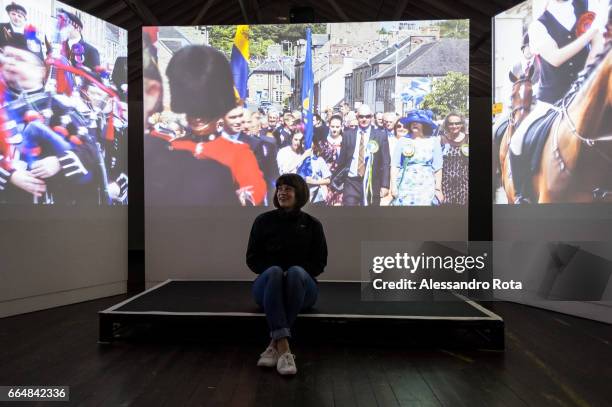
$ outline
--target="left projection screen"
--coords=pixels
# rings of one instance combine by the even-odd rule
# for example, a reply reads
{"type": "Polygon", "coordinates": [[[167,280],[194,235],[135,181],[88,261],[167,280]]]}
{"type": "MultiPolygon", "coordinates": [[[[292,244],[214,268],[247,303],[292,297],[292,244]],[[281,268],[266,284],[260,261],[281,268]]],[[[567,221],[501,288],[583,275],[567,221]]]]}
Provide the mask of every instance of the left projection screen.
{"type": "Polygon", "coordinates": [[[127,204],[128,175],[127,170],[127,32],[111,24],[57,1],[47,0],[24,0],[17,2],[3,0],[0,4],[5,21],[0,24],[0,45],[2,49],[0,87],[0,124],[0,204],[119,205],[127,204]]]}
{"type": "Polygon", "coordinates": [[[0,0],[0,123],[0,317],[126,292],[127,268],[127,195],[128,183],[127,160],[127,31],[56,0],[0,0]]]}

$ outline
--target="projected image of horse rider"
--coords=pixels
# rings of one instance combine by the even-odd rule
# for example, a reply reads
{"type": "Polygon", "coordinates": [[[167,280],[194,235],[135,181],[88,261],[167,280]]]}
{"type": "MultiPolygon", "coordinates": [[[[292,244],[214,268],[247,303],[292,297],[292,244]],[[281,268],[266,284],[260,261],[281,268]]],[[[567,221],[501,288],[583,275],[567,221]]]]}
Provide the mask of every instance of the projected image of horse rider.
{"type": "Polygon", "coordinates": [[[378,206],[381,198],[387,196],[389,189],[390,160],[387,136],[383,130],[376,129],[371,125],[373,114],[369,107],[364,104],[359,107],[357,112],[358,128],[346,130],[343,135],[342,146],[338,163],[339,169],[348,168],[344,181],[343,195],[342,200],[343,206],[366,206],[371,205],[378,206]]]}
{"type": "Polygon", "coordinates": [[[100,64],[100,58],[98,50],[93,46],[85,41],[82,34],[82,31],[84,27],[80,17],[74,14],[64,11],[65,15],[68,17],[69,23],[67,30],[67,39],[62,45],[62,52],[70,61],[73,66],[78,66],[82,65],[94,72],[100,64]]]}
{"type": "Polygon", "coordinates": [[[399,119],[396,124],[396,128],[400,126],[408,130],[407,134],[397,141],[391,161],[391,175],[392,180],[391,193],[394,199],[390,205],[401,206],[427,206],[444,202],[444,196],[442,192],[442,151],[439,137],[432,135],[437,126],[433,123],[431,111],[417,110],[408,113],[407,117],[399,119]]]}
{"type": "Polygon", "coordinates": [[[27,20],[27,10],[22,6],[14,2],[8,5],[7,5],[5,9],[9,17],[9,22],[0,24],[0,48],[2,48],[10,42],[12,41],[15,36],[23,36],[27,20]]]}
{"type": "Polygon", "coordinates": [[[3,134],[9,145],[9,156],[4,159],[11,166],[3,165],[4,170],[0,174],[0,185],[11,185],[0,192],[0,200],[7,202],[60,203],[74,204],[84,202],[99,203],[98,188],[100,179],[95,145],[89,136],[86,119],[79,114],[66,97],[45,92],[43,87],[46,74],[41,44],[32,28],[28,28],[22,37],[13,37],[13,41],[4,47],[2,74],[7,86],[4,96],[5,105],[2,110],[2,126],[9,134],[3,134]]]}
{"type": "Polygon", "coordinates": [[[510,162],[515,192],[515,203],[528,202],[524,189],[529,172],[529,164],[521,160],[524,136],[529,127],[539,118],[545,115],[568,91],[580,72],[591,59],[603,49],[603,34],[607,20],[609,2],[596,0],[551,0],[547,4],[543,14],[533,21],[529,28],[529,44],[532,52],[539,57],[540,68],[539,89],[536,105],[511,137],[510,146],[510,162]],[[595,19],[586,30],[580,29],[588,25],[586,21],[591,15],[589,11],[595,12],[595,19]]]}

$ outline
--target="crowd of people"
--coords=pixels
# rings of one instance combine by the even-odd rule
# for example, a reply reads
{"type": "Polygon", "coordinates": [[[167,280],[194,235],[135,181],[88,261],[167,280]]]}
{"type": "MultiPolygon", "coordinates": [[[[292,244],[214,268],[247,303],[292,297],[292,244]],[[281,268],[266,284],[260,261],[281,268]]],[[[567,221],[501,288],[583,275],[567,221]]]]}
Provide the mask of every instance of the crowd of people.
{"type": "Polygon", "coordinates": [[[54,17],[57,29],[52,33],[41,32],[28,22],[28,10],[20,4],[12,3],[5,7],[10,21],[0,26],[0,203],[67,204],[127,204],[127,61],[125,57],[118,58],[111,73],[105,69],[111,64],[101,62],[98,50],[83,38],[83,23],[78,15],[59,9],[54,17]]]}
{"type": "MultiPolygon", "coordinates": [[[[326,206],[387,206],[467,204],[469,145],[466,121],[461,113],[449,113],[438,127],[431,111],[415,110],[402,117],[392,112],[374,112],[364,103],[353,111],[346,103],[314,114],[312,136],[308,138],[303,114],[300,110],[284,111],[256,109],[235,98],[229,65],[223,55],[211,47],[192,45],[181,49],[174,54],[166,70],[171,98],[171,112],[160,110],[162,77],[158,70],[145,68],[145,104],[153,109],[147,113],[148,130],[145,140],[145,173],[149,174],[146,191],[149,199],[156,204],[197,204],[234,203],[242,205],[271,205],[275,181],[280,174],[297,173],[305,179],[310,189],[310,204],[326,206]],[[193,174],[202,163],[176,164],[174,159],[180,155],[183,160],[206,161],[215,167],[215,176],[193,174]],[[182,180],[180,186],[163,187],[172,182],[167,177],[182,180]],[[221,173],[229,174],[227,184],[221,188],[221,173]],[[147,95],[148,83],[152,92],[147,95]]],[[[154,55],[153,41],[145,39],[145,47],[154,55]]],[[[157,68],[156,63],[151,63],[148,68],[157,68]]]]}

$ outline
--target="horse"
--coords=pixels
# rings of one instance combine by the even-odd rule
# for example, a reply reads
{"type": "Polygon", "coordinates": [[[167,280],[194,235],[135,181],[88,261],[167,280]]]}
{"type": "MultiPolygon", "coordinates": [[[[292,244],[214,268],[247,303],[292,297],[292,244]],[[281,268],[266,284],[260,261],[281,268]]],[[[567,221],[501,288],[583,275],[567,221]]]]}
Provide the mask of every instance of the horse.
{"type": "Polygon", "coordinates": [[[612,202],[612,190],[606,189],[612,187],[612,109],[612,55],[610,51],[612,44],[608,39],[603,52],[598,55],[593,63],[586,67],[565,97],[558,106],[560,113],[553,123],[543,150],[539,168],[532,180],[533,191],[538,203],[577,202],[612,202]]]}
{"type": "Polygon", "coordinates": [[[527,72],[517,77],[511,70],[509,73],[509,78],[512,83],[511,100],[511,110],[508,121],[508,125],[501,139],[499,147],[499,168],[501,176],[501,185],[506,193],[509,204],[514,202],[515,193],[509,161],[510,140],[514,132],[518,127],[526,116],[530,113],[533,102],[533,77],[535,69],[533,63],[529,68],[527,72]]]}

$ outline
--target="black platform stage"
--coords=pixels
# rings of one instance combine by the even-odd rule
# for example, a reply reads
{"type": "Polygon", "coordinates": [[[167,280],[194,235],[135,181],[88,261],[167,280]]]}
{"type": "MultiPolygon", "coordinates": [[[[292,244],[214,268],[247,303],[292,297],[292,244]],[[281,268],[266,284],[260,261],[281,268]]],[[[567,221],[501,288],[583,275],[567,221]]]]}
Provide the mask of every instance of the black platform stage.
{"type": "MultiPolygon", "coordinates": [[[[244,319],[265,319],[264,315],[254,302],[251,293],[252,281],[218,281],[168,280],[99,313],[100,328],[99,339],[100,343],[109,343],[116,339],[115,332],[126,324],[142,322],[153,324],[183,319],[191,321],[244,319]]],[[[476,303],[453,293],[445,294],[454,301],[390,302],[361,301],[360,282],[319,282],[319,298],[314,308],[299,315],[297,324],[306,319],[321,321],[344,322],[368,322],[368,327],[393,323],[407,323],[439,327],[475,329],[487,337],[491,348],[504,349],[504,324],[502,318],[476,303]]]]}

